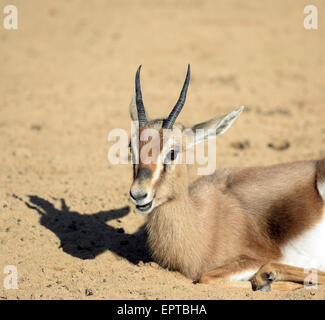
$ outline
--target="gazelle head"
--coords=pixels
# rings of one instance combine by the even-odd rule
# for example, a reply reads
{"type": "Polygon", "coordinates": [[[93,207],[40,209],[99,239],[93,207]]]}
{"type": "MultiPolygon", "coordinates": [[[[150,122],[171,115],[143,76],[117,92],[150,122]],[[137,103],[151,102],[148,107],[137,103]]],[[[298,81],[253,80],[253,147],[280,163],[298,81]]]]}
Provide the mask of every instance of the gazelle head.
{"type": "Polygon", "coordinates": [[[194,145],[208,139],[224,133],[232,124],[240,114],[244,107],[242,107],[224,116],[212,119],[206,122],[194,125],[192,128],[186,128],[181,124],[175,122],[184,105],[189,84],[190,78],[190,65],[188,65],[187,73],[183,87],[178,100],[176,104],[167,118],[151,120],[147,117],[142,98],[140,82],[140,72],[141,66],[137,69],[135,80],[135,95],[133,95],[130,105],[130,116],[135,125],[131,138],[131,150],[133,162],[133,181],[130,191],[130,197],[132,201],[136,206],[137,210],[143,213],[149,213],[155,208],[169,201],[173,201],[180,193],[187,191],[187,176],[185,160],[182,154],[194,145]],[[179,161],[182,157],[183,161],[179,161]]]}

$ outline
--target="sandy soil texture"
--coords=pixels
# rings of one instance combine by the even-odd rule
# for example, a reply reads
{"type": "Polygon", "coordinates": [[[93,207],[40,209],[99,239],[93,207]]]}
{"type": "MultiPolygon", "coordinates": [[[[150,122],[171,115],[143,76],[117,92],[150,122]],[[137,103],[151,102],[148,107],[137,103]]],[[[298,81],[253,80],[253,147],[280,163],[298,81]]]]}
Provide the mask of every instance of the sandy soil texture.
{"type": "Polygon", "coordinates": [[[320,285],[317,289],[267,293],[232,289],[222,290],[214,286],[196,285],[177,272],[165,270],[152,261],[145,248],[145,217],[135,212],[128,196],[132,175],[131,165],[111,165],[106,157],[111,144],[107,140],[108,132],[114,128],[130,129],[128,106],[133,89],[136,67],[142,63],[142,81],[145,104],[153,117],[166,116],[177,98],[185,75],[187,63],[191,62],[192,76],[186,106],[178,119],[186,124],[193,124],[230,111],[243,104],[247,108],[231,130],[217,140],[217,167],[265,165],[290,161],[325,157],[325,25],[325,2],[316,0],[319,16],[319,30],[305,30],[303,25],[305,1],[295,0],[205,1],[201,0],[155,1],[98,0],[92,1],[7,0],[0,3],[1,13],[5,4],[15,4],[19,11],[19,27],[17,31],[7,31],[0,25],[0,290],[0,299],[263,299],[325,299],[325,288],[320,285]],[[2,286],[5,275],[2,271],[6,265],[18,266],[18,290],[6,290],[2,286]],[[279,150],[274,146],[285,145],[284,150],[279,150]]]}

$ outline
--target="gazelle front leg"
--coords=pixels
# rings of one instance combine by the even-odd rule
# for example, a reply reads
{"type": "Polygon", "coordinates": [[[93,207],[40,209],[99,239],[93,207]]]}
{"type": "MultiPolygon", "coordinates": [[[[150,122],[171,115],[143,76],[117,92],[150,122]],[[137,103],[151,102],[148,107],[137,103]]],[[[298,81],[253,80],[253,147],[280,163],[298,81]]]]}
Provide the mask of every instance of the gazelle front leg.
{"type": "MultiPolygon", "coordinates": [[[[303,284],[307,276],[306,271],[302,268],[292,266],[283,264],[270,262],[262,266],[254,276],[252,282],[253,290],[257,290],[268,291],[271,289],[271,282],[278,281],[286,281],[296,283],[303,284]]],[[[317,284],[325,284],[325,272],[317,271],[317,284]]]]}
{"type": "Polygon", "coordinates": [[[247,288],[251,289],[251,285],[248,281],[263,264],[263,262],[253,258],[246,256],[240,256],[226,262],[225,264],[213,270],[203,273],[198,283],[205,284],[217,285],[223,287],[247,288]]]}
{"type": "MultiPolygon", "coordinates": [[[[204,284],[216,285],[222,288],[242,288],[258,290],[267,291],[271,290],[269,282],[272,280],[264,281],[265,277],[268,278],[269,274],[272,272],[270,268],[271,264],[265,264],[260,260],[246,256],[241,256],[230,260],[222,266],[202,274],[199,283],[204,284]],[[262,275],[266,273],[268,275],[262,275]]],[[[301,288],[303,287],[303,285],[295,282],[285,282],[290,280],[276,282],[272,286],[273,289],[281,291],[289,291],[301,288]]],[[[304,279],[307,275],[304,273],[304,279]]],[[[283,280],[282,278],[278,278],[278,280],[283,280]]]]}

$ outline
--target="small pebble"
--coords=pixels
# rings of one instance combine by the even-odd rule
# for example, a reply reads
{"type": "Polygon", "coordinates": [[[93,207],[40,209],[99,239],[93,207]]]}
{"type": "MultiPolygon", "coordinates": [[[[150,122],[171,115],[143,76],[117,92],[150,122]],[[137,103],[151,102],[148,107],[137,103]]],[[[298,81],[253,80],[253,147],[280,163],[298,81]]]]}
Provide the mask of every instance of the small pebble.
{"type": "Polygon", "coordinates": [[[247,140],[243,141],[233,142],[231,145],[232,147],[239,150],[243,150],[249,148],[250,146],[250,142],[247,140]]]}
{"type": "Polygon", "coordinates": [[[149,262],[149,264],[152,268],[157,269],[159,269],[160,268],[158,264],[154,262],[149,262]]]}
{"type": "Polygon", "coordinates": [[[288,149],[290,147],[290,143],[286,140],[278,139],[280,140],[275,140],[267,145],[269,146],[267,147],[271,148],[275,150],[282,151],[288,149]]]}
{"type": "Polygon", "coordinates": [[[40,131],[42,129],[41,125],[33,124],[35,125],[31,125],[30,129],[31,127],[31,130],[40,131]]]}
{"type": "Polygon", "coordinates": [[[85,295],[88,296],[92,296],[93,295],[93,291],[92,290],[87,288],[86,290],[85,288],[85,295]]]}

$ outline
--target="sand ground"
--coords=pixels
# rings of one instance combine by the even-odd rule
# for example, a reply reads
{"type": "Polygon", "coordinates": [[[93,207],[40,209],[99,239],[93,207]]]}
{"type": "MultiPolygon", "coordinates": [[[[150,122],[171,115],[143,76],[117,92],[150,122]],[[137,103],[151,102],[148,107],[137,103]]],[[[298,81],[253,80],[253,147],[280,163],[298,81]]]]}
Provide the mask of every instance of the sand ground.
{"type": "Polygon", "coordinates": [[[325,157],[325,46],[325,1],[312,1],[318,8],[320,29],[312,31],[303,28],[303,8],[309,1],[292,0],[208,1],[199,0],[157,1],[96,0],[92,1],[5,0],[0,3],[0,10],[7,3],[16,5],[19,11],[19,29],[15,31],[4,30],[0,25],[0,237],[0,299],[325,299],[325,288],[268,293],[229,289],[224,290],[211,286],[194,284],[177,272],[162,269],[152,261],[145,248],[144,217],[135,212],[128,195],[132,174],[130,165],[112,165],[106,160],[110,144],[107,140],[108,132],[114,128],[130,129],[128,106],[133,89],[135,71],[139,63],[143,65],[142,80],[145,103],[151,116],[166,116],[178,96],[188,63],[192,65],[192,78],[186,106],[179,119],[186,124],[193,124],[227,112],[243,104],[248,107],[230,131],[217,140],[217,167],[264,165],[295,160],[325,157]],[[2,271],[6,265],[18,266],[18,290],[5,290],[2,285],[5,275],[2,271]],[[283,151],[268,146],[278,142],[291,144],[283,151]]]}

